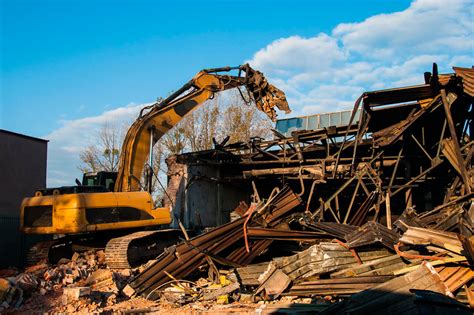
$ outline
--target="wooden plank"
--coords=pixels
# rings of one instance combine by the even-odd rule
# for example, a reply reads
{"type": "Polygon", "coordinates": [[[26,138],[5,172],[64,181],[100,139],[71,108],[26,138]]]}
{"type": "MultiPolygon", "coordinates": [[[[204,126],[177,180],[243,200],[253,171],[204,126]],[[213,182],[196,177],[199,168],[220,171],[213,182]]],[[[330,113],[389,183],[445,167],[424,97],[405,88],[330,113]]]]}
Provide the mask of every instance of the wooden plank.
{"type": "Polygon", "coordinates": [[[374,282],[376,283],[350,283],[328,284],[307,284],[303,283],[299,285],[296,285],[292,286],[290,290],[294,292],[299,291],[321,291],[331,289],[333,290],[338,289],[352,289],[363,290],[372,287],[379,284],[379,283],[374,282]]]}
{"type": "MultiPolygon", "coordinates": [[[[401,258],[397,255],[392,255],[390,256],[381,258],[370,261],[361,265],[357,265],[349,268],[347,268],[331,274],[331,278],[350,277],[365,273],[368,273],[375,270],[395,264],[403,262],[401,258]]],[[[416,254],[416,251],[409,251],[409,253],[416,254]]]]}
{"type": "Polygon", "coordinates": [[[450,293],[448,289],[440,279],[433,267],[428,263],[424,262],[417,270],[405,275],[394,279],[355,295],[352,297],[348,307],[343,311],[347,313],[367,313],[377,312],[382,306],[387,313],[391,305],[394,305],[412,295],[409,289],[419,289],[423,290],[428,289],[432,291],[444,294],[450,293]]]}
{"type": "Polygon", "coordinates": [[[431,244],[445,248],[458,254],[461,254],[462,248],[462,244],[459,238],[458,234],[450,232],[444,231],[438,231],[430,229],[415,227],[409,227],[400,239],[400,242],[413,245],[427,245],[431,244]]]}
{"type": "Polygon", "coordinates": [[[365,283],[384,282],[393,278],[392,276],[357,276],[359,277],[343,278],[321,279],[310,281],[305,281],[297,285],[303,284],[307,285],[318,284],[328,284],[349,283],[365,283]]]}
{"type": "Polygon", "coordinates": [[[266,296],[270,296],[274,298],[278,297],[290,284],[292,280],[284,273],[278,269],[274,269],[268,277],[263,281],[261,281],[261,286],[257,289],[255,294],[257,294],[263,290],[265,290],[266,296]]]}
{"type": "Polygon", "coordinates": [[[222,295],[225,295],[237,290],[240,286],[239,283],[235,282],[231,284],[226,286],[206,293],[202,296],[201,300],[207,301],[209,300],[213,300],[222,295]]]}
{"type": "Polygon", "coordinates": [[[407,264],[402,261],[402,262],[397,263],[366,272],[360,274],[361,276],[378,275],[395,275],[397,271],[403,269],[407,267],[413,266],[415,268],[420,265],[421,260],[416,261],[418,262],[414,262],[410,264],[407,264]]]}
{"type": "MultiPolygon", "coordinates": [[[[436,266],[451,263],[455,263],[464,261],[468,260],[464,257],[459,256],[461,257],[449,258],[448,258],[444,260],[438,260],[430,262],[430,263],[432,266],[436,266]]],[[[394,272],[394,275],[398,275],[406,273],[411,272],[417,268],[417,266],[411,266],[394,272]]]]}
{"type": "Polygon", "coordinates": [[[457,272],[461,267],[459,266],[446,266],[440,270],[437,270],[438,273],[440,277],[441,281],[446,282],[447,279],[453,274],[457,272]]]}
{"type": "Polygon", "coordinates": [[[410,285],[411,283],[415,283],[419,280],[429,276],[431,273],[429,269],[422,265],[412,272],[403,276],[398,277],[380,285],[371,290],[368,291],[363,294],[354,297],[353,301],[364,302],[374,300],[384,296],[388,292],[394,292],[402,290],[406,287],[410,285]]]}

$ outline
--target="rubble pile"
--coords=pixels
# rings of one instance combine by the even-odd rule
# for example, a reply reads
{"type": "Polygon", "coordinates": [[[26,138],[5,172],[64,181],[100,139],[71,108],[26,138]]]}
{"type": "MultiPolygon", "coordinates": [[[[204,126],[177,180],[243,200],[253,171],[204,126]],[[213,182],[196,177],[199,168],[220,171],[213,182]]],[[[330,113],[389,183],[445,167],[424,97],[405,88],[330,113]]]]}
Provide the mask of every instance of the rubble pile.
{"type": "MultiPolygon", "coordinates": [[[[274,257],[269,260],[252,264],[241,263],[235,258],[244,258],[253,251],[244,251],[247,242],[255,246],[256,242],[266,242],[267,256],[272,244],[277,245],[279,231],[294,231],[278,224],[265,235],[259,234],[256,239],[250,232],[247,241],[244,230],[248,231],[280,212],[279,208],[273,208],[274,212],[253,204],[242,218],[184,242],[160,256],[139,274],[131,279],[124,291],[129,296],[141,296],[148,299],[181,307],[185,305],[198,305],[201,310],[214,309],[216,304],[237,304],[260,303],[308,302],[315,305],[312,310],[329,314],[354,311],[353,302],[362,313],[375,309],[419,312],[431,302],[441,303],[446,310],[470,313],[469,307],[474,307],[474,271],[472,267],[474,248],[474,236],[464,236],[458,233],[433,229],[431,225],[416,227],[405,225],[403,230],[397,228],[395,224],[389,229],[379,223],[371,221],[360,227],[335,223],[330,224],[331,229],[323,225],[312,226],[321,234],[301,240],[296,232],[293,239],[285,237],[285,242],[295,242],[300,249],[290,256],[274,257]],[[208,243],[200,243],[201,238],[206,238],[220,230],[233,224],[236,231],[228,234],[238,246],[232,251],[225,251],[226,242],[215,239],[208,243]],[[190,266],[188,260],[178,247],[186,248],[196,255],[197,262],[190,266]],[[194,278],[206,276],[206,267],[210,273],[206,278],[194,278]],[[174,272],[181,269],[186,273],[174,272]],[[333,232],[340,227],[340,233],[333,232]],[[237,250],[241,255],[233,255],[237,250]],[[216,279],[213,272],[220,276],[216,279]]],[[[296,211],[301,204],[289,208],[288,213],[296,211]]],[[[292,218],[298,218],[297,214],[293,213],[292,218]]],[[[304,220],[303,213],[298,220],[304,220]]],[[[395,223],[401,225],[401,219],[395,223]]]]}
{"type": "MultiPolygon", "coordinates": [[[[104,252],[100,250],[95,251],[77,252],[70,259],[62,258],[55,266],[44,262],[28,267],[21,273],[11,274],[7,277],[0,279],[1,289],[0,287],[2,305],[2,309],[19,308],[25,311],[29,309],[35,310],[44,306],[38,301],[51,300],[56,300],[58,308],[64,305],[72,305],[82,297],[89,297],[96,292],[95,302],[87,303],[81,303],[90,311],[96,309],[105,300],[105,305],[115,303],[115,298],[120,286],[128,280],[130,272],[117,273],[106,269],[104,252]]],[[[68,311],[72,310],[70,306],[68,311]]]]}

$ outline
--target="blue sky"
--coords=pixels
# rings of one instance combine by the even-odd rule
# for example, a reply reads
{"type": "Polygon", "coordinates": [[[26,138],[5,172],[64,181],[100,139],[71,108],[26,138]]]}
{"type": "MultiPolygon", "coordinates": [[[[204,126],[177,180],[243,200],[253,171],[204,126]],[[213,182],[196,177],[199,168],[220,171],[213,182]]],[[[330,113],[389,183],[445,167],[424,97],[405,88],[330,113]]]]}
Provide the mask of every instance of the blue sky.
{"type": "Polygon", "coordinates": [[[42,1],[2,0],[2,128],[43,137],[59,126],[59,121],[98,114],[103,110],[134,102],[147,102],[178,87],[201,68],[239,64],[248,59],[258,50],[278,38],[294,35],[309,36],[323,32],[328,32],[341,21],[357,21],[377,13],[395,11],[407,6],[408,1],[379,0],[355,2],[307,1],[232,1],[184,2],[178,5],[168,1],[88,1],[48,0],[42,1]]]}
{"type": "Polygon", "coordinates": [[[236,65],[247,61],[268,75],[271,81],[286,92],[295,115],[299,115],[350,108],[353,101],[362,91],[402,85],[421,83],[424,71],[429,71],[433,62],[438,62],[442,71],[449,71],[452,65],[471,67],[473,63],[473,1],[457,0],[436,0],[290,1],[216,1],[198,2],[130,1],[46,0],[40,1],[0,0],[1,23],[0,128],[50,139],[48,178],[50,184],[65,184],[77,176],[77,153],[94,139],[92,131],[105,121],[132,121],[140,104],[149,102],[178,88],[202,68],[236,65]]]}

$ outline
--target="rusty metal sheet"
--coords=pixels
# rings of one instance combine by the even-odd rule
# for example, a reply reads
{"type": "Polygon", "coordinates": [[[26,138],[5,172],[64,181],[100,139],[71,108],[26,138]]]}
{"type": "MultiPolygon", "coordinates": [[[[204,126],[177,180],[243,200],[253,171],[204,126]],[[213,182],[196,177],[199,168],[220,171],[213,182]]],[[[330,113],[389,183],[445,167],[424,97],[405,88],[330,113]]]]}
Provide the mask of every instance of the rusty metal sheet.
{"type": "Polygon", "coordinates": [[[305,221],[303,225],[315,231],[320,231],[325,233],[330,236],[335,237],[339,239],[344,239],[345,236],[355,231],[359,227],[352,225],[346,224],[342,224],[331,222],[314,222],[310,223],[305,221]]]}
{"type": "Polygon", "coordinates": [[[376,222],[369,221],[355,231],[350,234],[346,236],[347,244],[350,248],[353,248],[379,243],[390,249],[393,249],[393,246],[399,241],[400,235],[384,226],[376,222]]]}
{"type": "Polygon", "coordinates": [[[473,97],[474,97],[474,70],[473,68],[469,68],[453,67],[454,70],[456,74],[457,75],[462,78],[462,82],[463,88],[465,93],[473,97]]]}
{"type": "Polygon", "coordinates": [[[286,240],[301,241],[305,241],[318,239],[323,238],[328,236],[327,234],[323,233],[303,231],[285,230],[270,228],[252,227],[248,227],[248,235],[250,238],[261,239],[286,240]]]}
{"type": "MultiPolygon", "coordinates": [[[[244,225],[249,216],[246,216],[218,227],[206,233],[197,236],[191,239],[166,250],[154,263],[138,275],[130,280],[128,285],[131,289],[127,290],[135,295],[141,295],[153,300],[158,297],[153,291],[168,281],[169,281],[169,275],[177,279],[185,277],[195,271],[198,267],[204,263],[207,257],[224,264],[239,265],[245,265],[250,263],[254,258],[260,254],[271,244],[272,240],[255,240],[249,244],[249,251],[247,251],[244,245],[244,225]],[[225,257],[220,257],[219,254],[238,243],[241,245],[225,257]]],[[[300,204],[298,197],[288,186],[280,191],[275,198],[275,201],[269,205],[270,211],[266,218],[267,222],[276,225],[280,222],[280,218],[291,211],[294,207],[300,204]]],[[[256,224],[252,219],[250,224],[256,224]]]]}

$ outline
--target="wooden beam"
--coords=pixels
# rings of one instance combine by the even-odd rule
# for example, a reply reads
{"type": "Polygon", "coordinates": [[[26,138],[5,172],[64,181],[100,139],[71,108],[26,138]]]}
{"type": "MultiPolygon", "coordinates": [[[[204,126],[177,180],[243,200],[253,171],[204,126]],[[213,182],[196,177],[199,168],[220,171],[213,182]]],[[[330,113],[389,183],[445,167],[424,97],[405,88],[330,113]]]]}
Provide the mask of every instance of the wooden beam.
{"type": "Polygon", "coordinates": [[[458,163],[461,168],[462,178],[466,189],[469,194],[471,191],[470,183],[466,173],[466,169],[463,167],[464,163],[459,145],[458,138],[456,132],[454,123],[452,117],[450,108],[450,104],[447,99],[446,92],[443,88],[440,91],[444,108],[451,136],[454,144],[456,156],[458,160],[458,163]]]}

